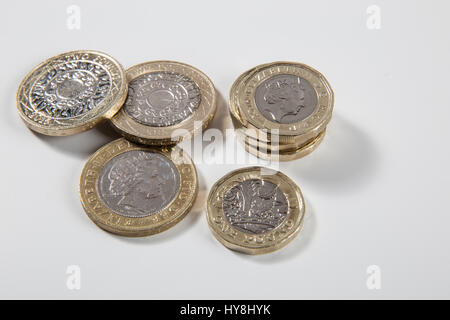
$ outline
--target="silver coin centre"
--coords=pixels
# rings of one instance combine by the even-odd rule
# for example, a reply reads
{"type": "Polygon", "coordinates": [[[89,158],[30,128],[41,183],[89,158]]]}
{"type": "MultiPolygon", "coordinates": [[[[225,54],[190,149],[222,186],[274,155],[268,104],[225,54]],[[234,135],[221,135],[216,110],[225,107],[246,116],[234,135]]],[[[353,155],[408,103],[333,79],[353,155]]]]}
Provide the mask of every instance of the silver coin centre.
{"type": "Polygon", "coordinates": [[[83,90],[83,84],[80,80],[72,79],[65,79],[57,88],[57,95],[63,98],[70,99],[74,99],[74,98],[78,97],[83,90]]]}
{"type": "Polygon", "coordinates": [[[256,88],[255,95],[255,103],[260,113],[267,119],[274,122],[282,124],[287,124],[299,122],[305,119],[314,112],[318,103],[317,93],[311,84],[306,80],[298,76],[289,74],[279,74],[271,77],[265,80],[256,88]]]}
{"type": "Polygon", "coordinates": [[[34,109],[47,116],[54,118],[68,118],[78,116],[88,112],[98,106],[107,95],[111,87],[111,77],[107,70],[102,66],[92,62],[75,61],[71,62],[67,62],[57,66],[53,69],[44,72],[31,89],[31,103],[34,109]]]}
{"type": "Polygon", "coordinates": [[[175,98],[173,93],[167,90],[161,89],[163,90],[157,90],[153,92],[150,93],[147,98],[147,102],[149,107],[154,109],[161,110],[173,103],[175,98]]]}
{"type": "Polygon", "coordinates": [[[277,227],[286,219],[288,208],[288,203],[286,197],[277,185],[271,182],[260,179],[250,179],[239,183],[225,193],[222,204],[224,214],[229,223],[234,227],[245,233],[258,234],[270,231],[277,227]]]}
{"type": "Polygon", "coordinates": [[[156,152],[139,150],[133,150],[121,154],[115,157],[105,164],[99,175],[97,188],[100,198],[105,205],[114,212],[125,217],[145,217],[159,212],[168,206],[177,194],[180,187],[180,178],[178,170],[172,161],[162,154],[156,152]]]}
{"type": "Polygon", "coordinates": [[[151,72],[140,76],[130,82],[128,96],[124,106],[125,112],[136,121],[144,125],[155,127],[165,127],[177,124],[190,117],[199,107],[201,98],[200,91],[197,85],[191,79],[184,75],[172,72],[151,72]]]}

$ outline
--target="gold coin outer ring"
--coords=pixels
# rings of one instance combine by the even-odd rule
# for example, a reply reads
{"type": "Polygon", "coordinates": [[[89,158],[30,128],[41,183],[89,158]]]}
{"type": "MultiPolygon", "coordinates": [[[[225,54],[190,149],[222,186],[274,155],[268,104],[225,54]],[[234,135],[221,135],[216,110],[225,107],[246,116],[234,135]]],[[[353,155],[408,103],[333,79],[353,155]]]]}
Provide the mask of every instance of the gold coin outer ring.
{"type": "Polygon", "coordinates": [[[189,138],[205,129],[214,116],[216,109],[217,99],[215,87],[210,79],[202,72],[194,67],[183,63],[172,61],[154,61],[136,65],[126,70],[126,76],[128,83],[140,76],[147,73],[164,71],[182,74],[191,79],[198,87],[200,91],[201,99],[198,109],[188,118],[174,125],[165,127],[152,127],[139,123],[129,116],[123,108],[111,119],[113,125],[124,137],[135,142],[150,145],[166,145],[175,144],[189,138]],[[195,127],[196,122],[202,122],[201,126],[195,127]],[[180,130],[178,135],[176,130],[180,130]]]}
{"type": "Polygon", "coordinates": [[[140,145],[136,145],[122,138],[110,143],[99,149],[88,161],[85,165],[81,174],[79,187],[82,205],[86,213],[91,220],[101,228],[112,233],[130,237],[137,237],[146,236],[159,233],[171,227],[180,221],[190,210],[196,198],[198,191],[198,183],[196,170],[192,161],[186,153],[180,148],[176,146],[169,148],[152,148],[140,145]],[[132,150],[149,150],[160,153],[166,156],[175,164],[180,176],[180,187],[178,193],[169,205],[159,212],[149,216],[136,218],[127,217],[114,213],[112,210],[105,206],[99,196],[97,187],[99,174],[106,163],[116,156],[132,150]]]}
{"type": "Polygon", "coordinates": [[[21,118],[29,129],[45,135],[56,136],[67,136],[85,131],[93,127],[101,121],[113,117],[119,110],[123,104],[127,96],[128,88],[124,70],[120,63],[107,54],[97,51],[85,50],[62,53],[43,62],[35,68],[23,79],[19,85],[16,96],[16,107],[21,118]],[[74,61],[82,61],[95,63],[101,65],[109,74],[111,78],[111,89],[103,100],[93,109],[84,114],[78,116],[66,118],[53,118],[43,114],[33,108],[30,102],[32,89],[43,73],[51,70],[61,64],[74,61]]]}
{"type": "Polygon", "coordinates": [[[304,200],[300,189],[292,180],[282,173],[277,171],[260,167],[250,167],[234,171],[223,177],[214,184],[208,196],[207,207],[207,218],[208,224],[215,238],[226,247],[233,250],[248,254],[262,254],[275,251],[287,245],[299,232],[302,226],[304,218],[305,210],[304,200]],[[271,182],[279,186],[281,190],[285,195],[288,202],[288,210],[286,218],[280,225],[271,231],[259,234],[251,234],[245,233],[233,227],[228,221],[224,215],[222,205],[223,197],[226,192],[239,183],[251,179],[263,179],[271,182]],[[268,174],[261,174],[266,170],[268,174]]]}
{"type": "MultiPolygon", "coordinates": [[[[270,130],[278,130],[278,141],[285,144],[292,143],[300,144],[317,136],[324,130],[331,119],[334,102],[334,94],[326,78],[318,71],[306,65],[292,62],[276,62],[258,66],[245,72],[236,80],[231,89],[230,94],[230,114],[239,121],[244,128],[256,130],[255,138],[263,139],[268,142],[271,140],[270,130]],[[316,92],[318,100],[318,106],[312,114],[305,119],[297,123],[289,124],[278,124],[267,119],[259,112],[254,99],[255,89],[264,81],[275,74],[291,74],[299,76],[310,82],[316,92]],[[259,134],[258,130],[268,130],[268,133],[259,134]]],[[[248,130],[250,135],[255,130],[248,130]]]]}

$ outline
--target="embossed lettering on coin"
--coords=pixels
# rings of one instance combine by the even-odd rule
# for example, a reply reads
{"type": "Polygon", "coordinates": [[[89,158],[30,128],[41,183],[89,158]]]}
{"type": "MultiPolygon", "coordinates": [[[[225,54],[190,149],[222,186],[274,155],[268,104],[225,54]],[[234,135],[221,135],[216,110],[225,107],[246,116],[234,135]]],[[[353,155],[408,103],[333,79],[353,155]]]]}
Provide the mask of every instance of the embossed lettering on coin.
{"type": "Polygon", "coordinates": [[[141,151],[133,150],[121,154],[113,158],[105,165],[100,173],[98,181],[98,188],[99,196],[106,206],[118,214],[128,217],[145,217],[156,213],[162,210],[174,199],[178,192],[180,183],[180,178],[179,173],[173,162],[163,155],[159,153],[150,151],[141,151]]]}
{"type": "Polygon", "coordinates": [[[199,107],[201,98],[200,91],[196,84],[190,79],[184,75],[172,72],[165,72],[161,71],[144,74],[131,81],[129,87],[128,97],[125,104],[124,109],[133,119],[142,124],[150,126],[163,127],[174,125],[190,117],[199,107]]]}
{"type": "Polygon", "coordinates": [[[35,110],[53,118],[67,118],[81,115],[93,109],[104,99],[111,87],[111,78],[109,73],[100,65],[96,63],[85,61],[73,61],[60,64],[44,73],[36,82],[31,90],[31,103],[35,110]]]}
{"type": "Polygon", "coordinates": [[[271,77],[262,82],[256,89],[255,94],[255,104],[264,117],[273,122],[284,124],[288,124],[298,122],[303,120],[313,113],[317,106],[318,101],[316,92],[310,83],[306,80],[296,75],[284,74],[279,74],[271,77]]]}
{"type": "Polygon", "coordinates": [[[222,205],[224,214],[230,224],[241,231],[256,234],[267,232],[277,227],[285,220],[288,209],[288,204],[285,196],[278,186],[271,182],[259,179],[250,179],[241,182],[226,192],[224,196],[222,205]]]}

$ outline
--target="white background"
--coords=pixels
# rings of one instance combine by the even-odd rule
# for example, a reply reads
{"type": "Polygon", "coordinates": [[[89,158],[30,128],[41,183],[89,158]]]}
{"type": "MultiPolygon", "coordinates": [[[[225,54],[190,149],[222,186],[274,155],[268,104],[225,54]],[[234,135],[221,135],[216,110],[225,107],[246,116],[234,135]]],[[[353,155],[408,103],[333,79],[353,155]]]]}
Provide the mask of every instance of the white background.
{"type": "Polygon", "coordinates": [[[449,15],[450,6],[448,1],[149,1],[74,1],[12,1],[2,4],[0,30],[2,43],[0,87],[2,116],[0,122],[1,165],[0,170],[0,298],[295,298],[450,298],[450,234],[449,183],[450,94],[448,76],[450,69],[449,15]],[[201,190],[193,211],[177,226],[159,235],[141,239],[128,239],[109,234],[96,227],[85,214],[79,201],[78,182],[82,166],[94,151],[117,136],[105,126],[71,137],[46,137],[30,132],[18,117],[15,105],[15,93],[20,80],[41,61],[58,53],[78,49],[95,49],[110,53],[126,67],[149,60],[166,59],[186,62],[204,71],[213,81],[222,97],[212,128],[231,128],[226,102],[231,84],[240,73],[259,64],[278,60],[299,61],[317,68],[328,78],[335,92],[335,111],[325,140],[314,153],[300,160],[281,164],[280,169],[299,184],[307,202],[307,216],[303,232],[291,244],[276,253],[260,256],[247,256],[229,251],[217,242],[208,229],[203,208],[207,192],[215,181],[240,165],[197,165],[201,190]],[[70,264],[81,267],[81,290],[68,290],[66,269],[70,264]],[[381,10],[381,30],[368,30],[366,8],[377,4],[381,10]],[[81,30],[67,29],[67,7],[74,4],[81,8],[81,30]],[[366,284],[370,264],[381,268],[381,290],[369,290],[366,284]]]}

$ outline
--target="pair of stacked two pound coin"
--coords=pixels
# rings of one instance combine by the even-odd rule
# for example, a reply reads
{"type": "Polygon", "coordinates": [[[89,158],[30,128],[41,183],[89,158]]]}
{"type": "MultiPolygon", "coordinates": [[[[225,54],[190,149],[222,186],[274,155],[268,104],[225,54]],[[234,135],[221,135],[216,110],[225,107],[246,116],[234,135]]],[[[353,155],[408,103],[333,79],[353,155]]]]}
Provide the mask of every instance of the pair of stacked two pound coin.
{"type": "MultiPolygon", "coordinates": [[[[189,212],[197,196],[198,188],[196,168],[189,156],[175,144],[193,135],[198,127],[205,128],[214,116],[216,105],[216,90],[208,77],[193,67],[178,62],[162,61],[143,63],[124,71],[119,63],[108,55],[94,51],[76,51],[59,55],[44,62],[27,75],[20,85],[17,94],[17,107],[21,117],[29,128],[43,134],[59,136],[77,133],[93,127],[102,120],[109,119],[113,126],[125,137],[108,143],[93,154],[83,168],[79,185],[82,205],[90,219],[103,229],[124,236],[138,237],[159,233],[173,226],[189,212]]],[[[284,246],[300,231],[305,211],[303,197],[297,185],[282,173],[259,167],[250,167],[231,172],[214,184],[209,194],[206,207],[208,224],[218,240],[229,248],[252,254],[269,252],[284,246]]],[[[315,109],[299,121],[298,114],[306,107],[300,107],[299,111],[273,110],[273,115],[266,115],[272,122],[281,124],[293,117],[299,122],[319,119],[325,104],[325,91],[329,94],[327,102],[332,105],[332,89],[323,90],[316,85],[314,79],[296,70],[307,66],[279,62],[280,66],[264,65],[253,69],[237,80],[231,91],[240,90],[240,82],[254,84],[254,70],[268,70],[261,89],[256,88],[255,101],[261,98],[274,109],[296,90],[308,91],[313,84],[317,95],[315,109]]],[[[231,113],[242,126],[257,125],[243,114],[247,111],[239,102],[231,102],[231,113]]],[[[302,139],[312,132],[300,134],[294,130],[302,139]]],[[[298,97],[299,102],[313,98],[298,97]]],[[[267,113],[267,108],[261,107],[261,114],[267,113]]],[[[292,135],[280,131],[280,137],[292,135]]],[[[321,130],[316,126],[314,132],[321,130]]],[[[244,86],[245,93],[249,90],[244,86]]]]}

